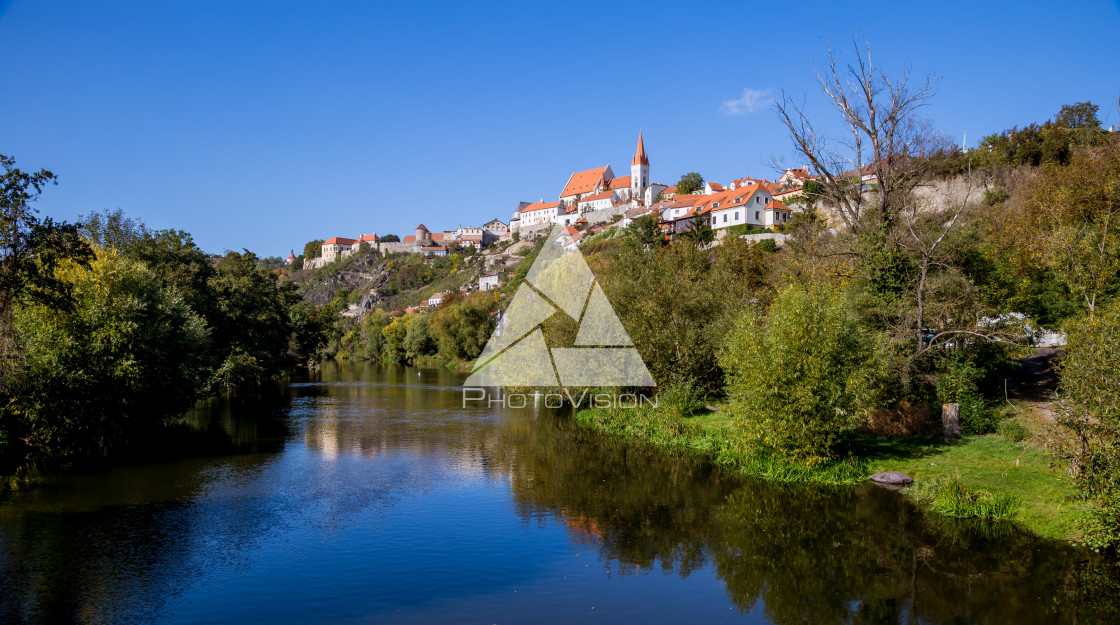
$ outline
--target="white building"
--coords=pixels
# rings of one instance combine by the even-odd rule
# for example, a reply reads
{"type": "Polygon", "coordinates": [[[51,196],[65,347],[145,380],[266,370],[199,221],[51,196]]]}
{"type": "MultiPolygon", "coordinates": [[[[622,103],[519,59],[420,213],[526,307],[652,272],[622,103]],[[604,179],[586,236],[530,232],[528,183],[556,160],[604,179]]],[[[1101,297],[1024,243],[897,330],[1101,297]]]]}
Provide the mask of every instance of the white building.
{"type": "Polygon", "coordinates": [[[540,202],[530,204],[520,211],[519,216],[519,229],[523,229],[541,225],[549,225],[555,222],[560,210],[560,202],[540,202]]]}
{"type": "Polygon", "coordinates": [[[608,190],[603,192],[582,197],[578,202],[578,212],[581,214],[587,212],[609,208],[618,197],[616,192],[608,190]]]}
{"type": "Polygon", "coordinates": [[[501,271],[497,273],[481,275],[478,282],[480,290],[486,291],[498,288],[502,275],[501,271]]]}

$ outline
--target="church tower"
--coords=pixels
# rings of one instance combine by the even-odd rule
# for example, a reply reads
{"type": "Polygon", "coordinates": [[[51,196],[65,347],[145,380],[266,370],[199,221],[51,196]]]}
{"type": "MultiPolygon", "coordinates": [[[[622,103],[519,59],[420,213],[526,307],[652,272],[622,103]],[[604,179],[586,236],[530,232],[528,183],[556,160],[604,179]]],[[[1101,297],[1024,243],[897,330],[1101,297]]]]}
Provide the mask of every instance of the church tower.
{"type": "Polygon", "coordinates": [[[645,152],[642,134],[640,132],[636,153],[632,160],[631,169],[631,198],[639,198],[649,184],[649,161],[645,152]]]}

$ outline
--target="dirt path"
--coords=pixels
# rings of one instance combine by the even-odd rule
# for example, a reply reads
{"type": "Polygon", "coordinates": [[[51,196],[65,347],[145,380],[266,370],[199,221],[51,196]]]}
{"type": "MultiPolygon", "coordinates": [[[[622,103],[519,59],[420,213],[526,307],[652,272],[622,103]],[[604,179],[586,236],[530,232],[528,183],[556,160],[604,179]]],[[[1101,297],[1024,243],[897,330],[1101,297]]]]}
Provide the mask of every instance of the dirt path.
{"type": "Polygon", "coordinates": [[[1054,394],[1058,380],[1053,361],[1062,354],[1062,350],[1055,348],[1037,348],[1034,355],[1024,360],[1008,381],[1008,394],[1009,398],[1036,411],[1047,420],[1052,422],[1054,415],[1053,408],[1054,394]]]}

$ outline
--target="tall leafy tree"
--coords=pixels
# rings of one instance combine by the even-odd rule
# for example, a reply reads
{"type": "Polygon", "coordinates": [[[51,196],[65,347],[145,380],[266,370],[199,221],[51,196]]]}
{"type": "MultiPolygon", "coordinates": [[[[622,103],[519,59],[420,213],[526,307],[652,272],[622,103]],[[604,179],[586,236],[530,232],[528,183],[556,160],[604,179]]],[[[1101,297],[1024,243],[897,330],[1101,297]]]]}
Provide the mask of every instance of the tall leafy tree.
{"type": "Polygon", "coordinates": [[[703,177],[698,172],[689,172],[681,176],[677,184],[677,189],[676,193],[682,195],[694,193],[703,188],[705,182],[703,177]]]}
{"type": "Polygon", "coordinates": [[[60,309],[70,308],[72,304],[72,285],[56,277],[55,270],[67,258],[85,266],[93,259],[92,249],[78,235],[77,225],[55,222],[49,218],[40,221],[32,204],[47,185],[56,184],[56,175],[42,168],[37,172],[26,172],[16,167],[14,158],[0,155],[0,239],[0,362],[5,368],[17,349],[13,317],[16,304],[22,299],[60,309]]]}

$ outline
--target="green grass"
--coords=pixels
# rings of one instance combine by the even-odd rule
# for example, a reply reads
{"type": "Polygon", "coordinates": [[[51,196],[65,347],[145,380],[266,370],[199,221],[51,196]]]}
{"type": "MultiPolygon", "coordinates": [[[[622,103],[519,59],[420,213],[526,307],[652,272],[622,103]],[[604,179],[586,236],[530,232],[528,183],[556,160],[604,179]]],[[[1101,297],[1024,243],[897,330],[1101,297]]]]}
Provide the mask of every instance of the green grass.
{"type": "Polygon", "coordinates": [[[613,414],[607,409],[582,410],[576,418],[581,425],[612,437],[630,439],[659,448],[685,450],[703,455],[716,464],[764,479],[834,485],[861,484],[871,473],[895,470],[905,472],[915,479],[915,485],[905,491],[915,501],[934,512],[955,518],[1011,519],[1039,536],[1057,539],[1080,539],[1078,524],[1088,509],[1087,504],[1074,500],[1073,481],[1060,469],[1050,468],[1050,456],[1035,448],[996,435],[966,436],[951,444],[935,436],[891,438],[863,435],[853,437],[840,452],[847,458],[813,468],[769,457],[741,453],[733,443],[735,431],[726,413],[704,410],[692,417],[672,418],[664,408],[631,410],[613,414]]]}
{"type": "Polygon", "coordinates": [[[966,486],[957,476],[940,476],[929,479],[922,479],[906,492],[915,500],[926,503],[931,510],[942,515],[958,518],[1009,519],[1013,517],[1019,505],[1018,497],[1002,491],[990,492],[966,486]]]}
{"type": "Polygon", "coordinates": [[[700,454],[718,465],[737,470],[747,475],[775,481],[811,483],[827,485],[853,485],[864,481],[869,473],[867,462],[857,458],[841,460],[811,467],[768,456],[743,453],[733,441],[734,431],[727,416],[721,413],[704,410],[693,416],[678,418],[673,417],[664,409],[641,408],[613,413],[607,409],[589,409],[580,411],[576,417],[580,425],[610,436],[634,440],[656,447],[686,451],[700,454]]]}
{"type": "Polygon", "coordinates": [[[915,485],[955,478],[970,489],[988,492],[996,497],[1011,497],[1021,502],[1012,517],[1035,533],[1049,538],[1072,539],[1080,536],[1076,526],[1088,508],[1086,504],[1074,500],[1073,481],[1060,469],[1050,467],[1051,456],[1040,450],[994,435],[966,436],[951,445],[935,437],[911,437],[896,439],[874,439],[870,437],[856,442],[855,453],[869,461],[872,471],[899,470],[915,478],[915,485]]]}

